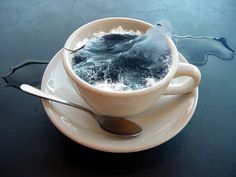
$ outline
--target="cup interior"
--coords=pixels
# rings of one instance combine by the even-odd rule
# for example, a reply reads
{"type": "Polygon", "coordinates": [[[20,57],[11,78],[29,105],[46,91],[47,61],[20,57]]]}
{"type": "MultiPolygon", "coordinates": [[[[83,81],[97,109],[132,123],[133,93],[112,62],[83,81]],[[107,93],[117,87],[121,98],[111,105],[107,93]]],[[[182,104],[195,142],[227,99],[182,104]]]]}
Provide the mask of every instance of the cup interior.
{"type": "MultiPolygon", "coordinates": [[[[78,42],[83,41],[84,39],[93,37],[94,33],[103,32],[110,32],[111,30],[120,26],[125,30],[139,31],[143,33],[149,29],[152,25],[146,22],[140,20],[128,18],[121,18],[117,17],[115,18],[107,18],[94,21],[87,24],[79,28],[70,35],[70,36],[63,47],[67,49],[74,50],[78,42]]],[[[150,87],[144,88],[139,90],[135,90],[122,92],[122,94],[129,94],[130,92],[135,93],[148,91],[148,92],[155,88],[160,86],[165,83],[165,80],[170,80],[174,75],[175,71],[177,67],[178,53],[176,48],[172,40],[166,35],[166,39],[170,48],[171,54],[171,64],[168,72],[165,77],[161,79],[158,83],[150,87]]],[[[72,79],[76,84],[96,92],[104,93],[109,94],[110,90],[101,90],[91,85],[85,81],[79,78],[75,73],[72,68],[71,62],[72,60],[71,52],[64,49],[63,52],[63,62],[65,69],[67,73],[72,79]]],[[[118,94],[121,91],[114,91],[118,94]]]]}

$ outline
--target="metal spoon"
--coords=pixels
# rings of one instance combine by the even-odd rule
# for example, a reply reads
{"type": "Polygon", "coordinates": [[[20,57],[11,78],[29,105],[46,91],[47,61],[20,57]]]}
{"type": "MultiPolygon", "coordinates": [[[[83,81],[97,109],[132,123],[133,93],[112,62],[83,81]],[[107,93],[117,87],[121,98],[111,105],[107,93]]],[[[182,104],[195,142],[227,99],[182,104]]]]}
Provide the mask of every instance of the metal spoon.
{"type": "Polygon", "coordinates": [[[68,105],[86,112],[92,116],[98,123],[102,129],[106,130],[108,132],[116,135],[128,137],[132,137],[140,135],[142,133],[142,129],[140,126],[133,122],[123,118],[119,117],[113,117],[102,115],[98,115],[90,110],[82,106],[76,104],[69,101],[67,101],[57,97],[58,96],[51,95],[36,88],[26,84],[22,84],[20,87],[21,90],[32,95],[49,100],[68,105]]]}

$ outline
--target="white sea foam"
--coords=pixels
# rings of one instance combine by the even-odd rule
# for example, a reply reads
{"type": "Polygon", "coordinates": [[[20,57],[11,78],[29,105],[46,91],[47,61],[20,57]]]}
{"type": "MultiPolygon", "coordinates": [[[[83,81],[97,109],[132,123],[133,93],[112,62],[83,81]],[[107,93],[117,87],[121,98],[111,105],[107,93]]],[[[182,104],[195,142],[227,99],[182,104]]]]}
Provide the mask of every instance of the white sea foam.
{"type": "MultiPolygon", "coordinates": [[[[101,82],[95,82],[93,85],[97,88],[108,91],[129,91],[134,90],[132,89],[128,86],[123,83],[123,81],[116,82],[114,83],[109,81],[109,80],[105,80],[101,82]]],[[[145,83],[145,86],[139,86],[139,87],[137,86],[136,90],[137,90],[149,87],[153,85],[154,85],[159,82],[159,79],[151,78],[147,78],[144,80],[148,81],[145,83]]]]}
{"type": "Polygon", "coordinates": [[[112,83],[107,80],[105,80],[101,82],[96,82],[95,81],[94,86],[97,88],[108,91],[128,91],[132,89],[130,88],[121,81],[113,83],[112,83]]]}
{"type": "MultiPolygon", "coordinates": [[[[118,27],[111,29],[108,33],[106,32],[101,31],[93,34],[92,38],[97,37],[99,38],[100,37],[104,36],[106,34],[128,34],[135,35],[139,35],[143,34],[138,30],[136,31],[130,30],[126,30],[121,27],[123,26],[118,26],[118,27]]],[[[81,41],[78,41],[76,45],[73,50],[75,50],[82,47],[82,46],[86,45],[89,40],[90,39],[86,38],[81,41]]]]}

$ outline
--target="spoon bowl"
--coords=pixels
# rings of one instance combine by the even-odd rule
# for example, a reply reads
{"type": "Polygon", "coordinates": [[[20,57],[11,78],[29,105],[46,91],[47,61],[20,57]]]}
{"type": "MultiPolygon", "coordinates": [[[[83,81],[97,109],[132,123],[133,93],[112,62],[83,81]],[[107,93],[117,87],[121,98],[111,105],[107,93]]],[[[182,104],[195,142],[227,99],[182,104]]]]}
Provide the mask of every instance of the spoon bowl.
{"type": "Polygon", "coordinates": [[[133,137],[137,136],[141,134],[143,130],[142,129],[139,125],[131,121],[121,117],[114,117],[103,115],[99,115],[88,109],[80,105],[71,102],[60,98],[42,91],[41,90],[34,87],[26,84],[21,84],[20,89],[26,93],[45,99],[49,100],[63,104],[79,109],[89,114],[93,117],[95,121],[97,121],[101,128],[106,131],[114,135],[116,135],[124,137],[133,137]]]}

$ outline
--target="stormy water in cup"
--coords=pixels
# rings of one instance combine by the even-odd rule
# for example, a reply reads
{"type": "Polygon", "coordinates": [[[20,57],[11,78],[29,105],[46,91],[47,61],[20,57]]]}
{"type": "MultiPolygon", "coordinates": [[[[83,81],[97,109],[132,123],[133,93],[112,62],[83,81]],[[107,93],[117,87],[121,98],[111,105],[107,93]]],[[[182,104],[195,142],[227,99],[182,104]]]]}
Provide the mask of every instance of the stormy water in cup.
{"type": "MultiPolygon", "coordinates": [[[[184,56],[185,56],[189,63],[199,66],[203,66],[207,67],[208,60],[212,60],[219,59],[226,61],[231,60],[235,58],[235,50],[228,44],[227,39],[223,37],[199,36],[192,36],[191,34],[187,34],[182,36],[178,35],[173,35],[172,28],[168,21],[159,21],[156,26],[159,30],[168,35],[172,38],[179,52],[184,56]]],[[[5,81],[7,87],[19,88],[20,85],[26,83],[40,88],[40,86],[43,74],[50,60],[50,59],[45,60],[37,59],[25,59],[27,60],[22,59],[22,62],[18,64],[13,64],[9,69],[9,73],[0,73],[0,77],[5,81]]],[[[108,35],[108,39],[105,39],[109,42],[117,39],[123,41],[127,41],[126,43],[127,47],[131,47],[128,54],[134,53],[136,44],[143,44],[136,42],[134,46],[134,41],[142,37],[140,32],[132,32],[118,29],[110,32],[114,34],[108,35]],[[129,45],[128,41],[131,41],[131,44],[129,45]],[[133,50],[131,50],[133,46],[133,50]]],[[[144,85],[147,86],[153,84],[154,79],[140,79],[137,75],[133,74],[131,78],[144,81],[144,85]]],[[[128,90],[129,88],[121,82],[120,86],[116,84],[113,87],[120,88],[124,90],[128,90]]],[[[119,66],[124,65],[126,60],[122,63],[115,63],[116,68],[112,65],[115,71],[119,71],[119,66]]],[[[78,43],[75,49],[79,48],[88,42],[88,39],[78,43]]],[[[109,86],[108,89],[112,88],[112,84],[111,80],[106,80],[109,86]]],[[[129,66],[126,67],[126,69],[133,69],[133,63],[131,62],[129,66]]],[[[125,77],[127,82],[127,75],[124,76],[117,79],[124,80],[125,77]]],[[[100,37],[106,33],[101,33],[94,36],[100,37]]],[[[147,43],[148,38],[143,35],[143,39],[141,41],[145,39],[147,43]]],[[[99,86],[103,87],[107,85],[107,84],[102,84],[99,86]]],[[[75,53],[75,57],[79,51],[83,48],[83,47],[75,53]]],[[[142,63],[138,57],[137,62],[142,63]]],[[[115,47],[111,45],[111,50],[115,47]]],[[[149,32],[153,35],[155,33],[149,32]]],[[[145,72],[144,76],[148,74],[145,72]]],[[[142,70],[143,65],[141,65],[142,70]]],[[[111,76],[115,78],[112,74],[111,76]]],[[[128,56],[127,54],[124,56],[128,56]]]]}
{"type": "Polygon", "coordinates": [[[143,34],[139,32],[129,31],[125,31],[120,27],[108,33],[101,32],[94,35],[93,37],[82,42],[85,46],[73,53],[72,64],[72,68],[79,77],[88,83],[98,88],[117,91],[137,90],[151,86],[161,80],[168,73],[171,63],[171,52],[164,33],[157,28],[153,27],[148,30],[143,34]]]}

